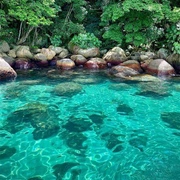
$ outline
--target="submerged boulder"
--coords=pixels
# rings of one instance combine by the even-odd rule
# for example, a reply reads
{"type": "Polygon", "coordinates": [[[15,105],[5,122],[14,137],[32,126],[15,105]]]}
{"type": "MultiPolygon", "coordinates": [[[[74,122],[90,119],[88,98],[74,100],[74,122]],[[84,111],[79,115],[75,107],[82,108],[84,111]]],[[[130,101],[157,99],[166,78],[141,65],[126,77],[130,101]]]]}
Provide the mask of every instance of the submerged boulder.
{"type": "Polygon", "coordinates": [[[166,123],[168,124],[170,128],[176,129],[180,130],[180,112],[163,112],[161,115],[161,119],[166,123]]]}
{"type": "Polygon", "coordinates": [[[12,156],[16,153],[16,149],[14,147],[4,146],[0,146],[0,160],[8,158],[12,156]]]}
{"type": "Polygon", "coordinates": [[[13,134],[21,130],[29,125],[30,125],[34,128],[33,135],[35,140],[47,138],[57,133],[59,129],[58,118],[57,120],[56,112],[52,109],[46,105],[36,102],[32,102],[34,103],[29,103],[23,106],[10,114],[7,118],[3,127],[3,128],[13,134]]]}
{"type": "Polygon", "coordinates": [[[4,59],[0,57],[0,80],[13,79],[17,76],[16,72],[14,70],[4,59]]]}
{"type": "Polygon", "coordinates": [[[139,74],[141,75],[137,75],[132,77],[126,78],[129,80],[141,82],[157,82],[161,80],[159,79],[157,79],[159,78],[148,74],[139,74]]]}
{"type": "Polygon", "coordinates": [[[54,92],[55,94],[61,96],[71,96],[80,92],[81,92],[82,88],[82,86],[77,83],[71,82],[64,82],[66,83],[61,83],[56,86],[55,85],[54,92]]]}

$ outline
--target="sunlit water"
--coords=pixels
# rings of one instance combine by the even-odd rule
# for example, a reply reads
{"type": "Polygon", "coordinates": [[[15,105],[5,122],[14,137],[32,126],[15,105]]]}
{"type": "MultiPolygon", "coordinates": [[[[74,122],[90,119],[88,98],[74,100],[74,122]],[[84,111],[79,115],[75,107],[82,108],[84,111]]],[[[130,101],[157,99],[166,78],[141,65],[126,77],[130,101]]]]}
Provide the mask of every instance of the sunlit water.
{"type": "Polygon", "coordinates": [[[180,80],[158,80],[154,82],[131,82],[114,79],[110,77],[104,72],[74,71],[59,72],[48,70],[43,71],[35,70],[37,71],[22,72],[14,82],[1,83],[0,90],[0,180],[91,180],[178,180],[180,176],[180,80]]]}

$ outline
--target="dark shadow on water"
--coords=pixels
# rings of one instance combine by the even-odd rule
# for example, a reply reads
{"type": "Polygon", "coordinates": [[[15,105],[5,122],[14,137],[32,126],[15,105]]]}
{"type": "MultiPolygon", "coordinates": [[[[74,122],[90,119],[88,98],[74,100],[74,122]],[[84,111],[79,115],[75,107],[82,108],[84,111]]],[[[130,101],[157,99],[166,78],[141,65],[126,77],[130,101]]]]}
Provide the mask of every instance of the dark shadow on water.
{"type": "Polygon", "coordinates": [[[138,149],[142,152],[144,152],[144,148],[146,147],[148,139],[145,134],[141,133],[143,132],[139,132],[140,134],[139,133],[138,135],[138,131],[134,131],[133,135],[132,133],[131,136],[131,137],[129,141],[129,144],[134,147],[138,149]]]}
{"type": "Polygon", "coordinates": [[[27,180],[43,180],[43,178],[37,176],[35,177],[30,178],[27,180]]]}
{"type": "Polygon", "coordinates": [[[161,117],[162,121],[163,121],[168,124],[170,128],[176,129],[180,130],[180,112],[163,112],[162,114],[161,112],[161,117]]]}
{"type": "Polygon", "coordinates": [[[70,171],[71,172],[71,176],[74,177],[75,175],[75,177],[82,171],[75,170],[71,168],[73,168],[79,165],[79,163],[67,162],[61,164],[57,164],[54,166],[53,167],[54,172],[53,172],[56,177],[56,180],[63,180],[64,177],[66,173],[70,171]]]}
{"type": "Polygon", "coordinates": [[[0,160],[8,158],[12,156],[16,153],[16,149],[14,147],[4,146],[0,146],[0,160]]]}
{"type": "Polygon", "coordinates": [[[107,143],[105,143],[107,148],[111,150],[116,153],[117,152],[119,152],[123,150],[123,146],[122,145],[123,141],[119,140],[119,135],[111,133],[105,133],[101,135],[101,139],[105,141],[107,143]]]}
{"type": "Polygon", "coordinates": [[[86,118],[79,118],[72,116],[71,116],[65,125],[61,126],[70,132],[81,132],[85,131],[92,130],[91,125],[93,124],[92,121],[86,118]]]}
{"type": "Polygon", "coordinates": [[[129,106],[126,104],[119,104],[117,108],[117,112],[122,115],[132,115],[133,113],[133,109],[129,106]]]}

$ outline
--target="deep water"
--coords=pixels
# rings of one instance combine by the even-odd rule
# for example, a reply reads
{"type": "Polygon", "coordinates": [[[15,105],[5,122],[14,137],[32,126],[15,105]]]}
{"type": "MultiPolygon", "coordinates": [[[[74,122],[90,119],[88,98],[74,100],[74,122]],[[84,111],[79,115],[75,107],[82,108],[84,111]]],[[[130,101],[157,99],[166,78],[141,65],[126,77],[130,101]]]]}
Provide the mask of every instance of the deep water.
{"type": "Polygon", "coordinates": [[[15,81],[0,83],[0,180],[178,180],[180,176],[180,79],[159,79],[153,82],[133,82],[116,79],[109,77],[105,71],[89,71],[81,70],[60,72],[62,71],[45,69],[47,70],[35,70],[18,72],[18,77],[15,81]]]}

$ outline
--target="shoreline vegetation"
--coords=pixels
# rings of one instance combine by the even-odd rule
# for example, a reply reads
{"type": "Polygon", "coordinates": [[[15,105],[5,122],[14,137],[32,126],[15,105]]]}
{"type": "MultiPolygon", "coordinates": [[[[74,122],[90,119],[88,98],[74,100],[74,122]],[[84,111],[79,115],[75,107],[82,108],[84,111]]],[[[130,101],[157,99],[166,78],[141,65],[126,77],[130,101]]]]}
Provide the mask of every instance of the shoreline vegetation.
{"type": "Polygon", "coordinates": [[[148,0],[125,0],[121,1],[99,0],[95,1],[87,0],[41,0],[33,1],[25,0],[21,1],[11,0],[2,0],[0,4],[0,54],[1,60],[0,79],[4,79],[17,76],[16,72],[7,73],[6,68],[11,71],[6,62],[14,69],[24,69],[43,68],[53,66],[64,70],[71,69],[75,67],[82,67],[88,69],[102,69],[107,67],[119,72],[114,75],[122,78],[144,73],[160,76],[173,76],[180,73],[180,8],[178,0],[166,0],[162,1],[148,0]],[[114,68],[114,66],[123,66],[124,68],[120,67],[114,68]]]}

